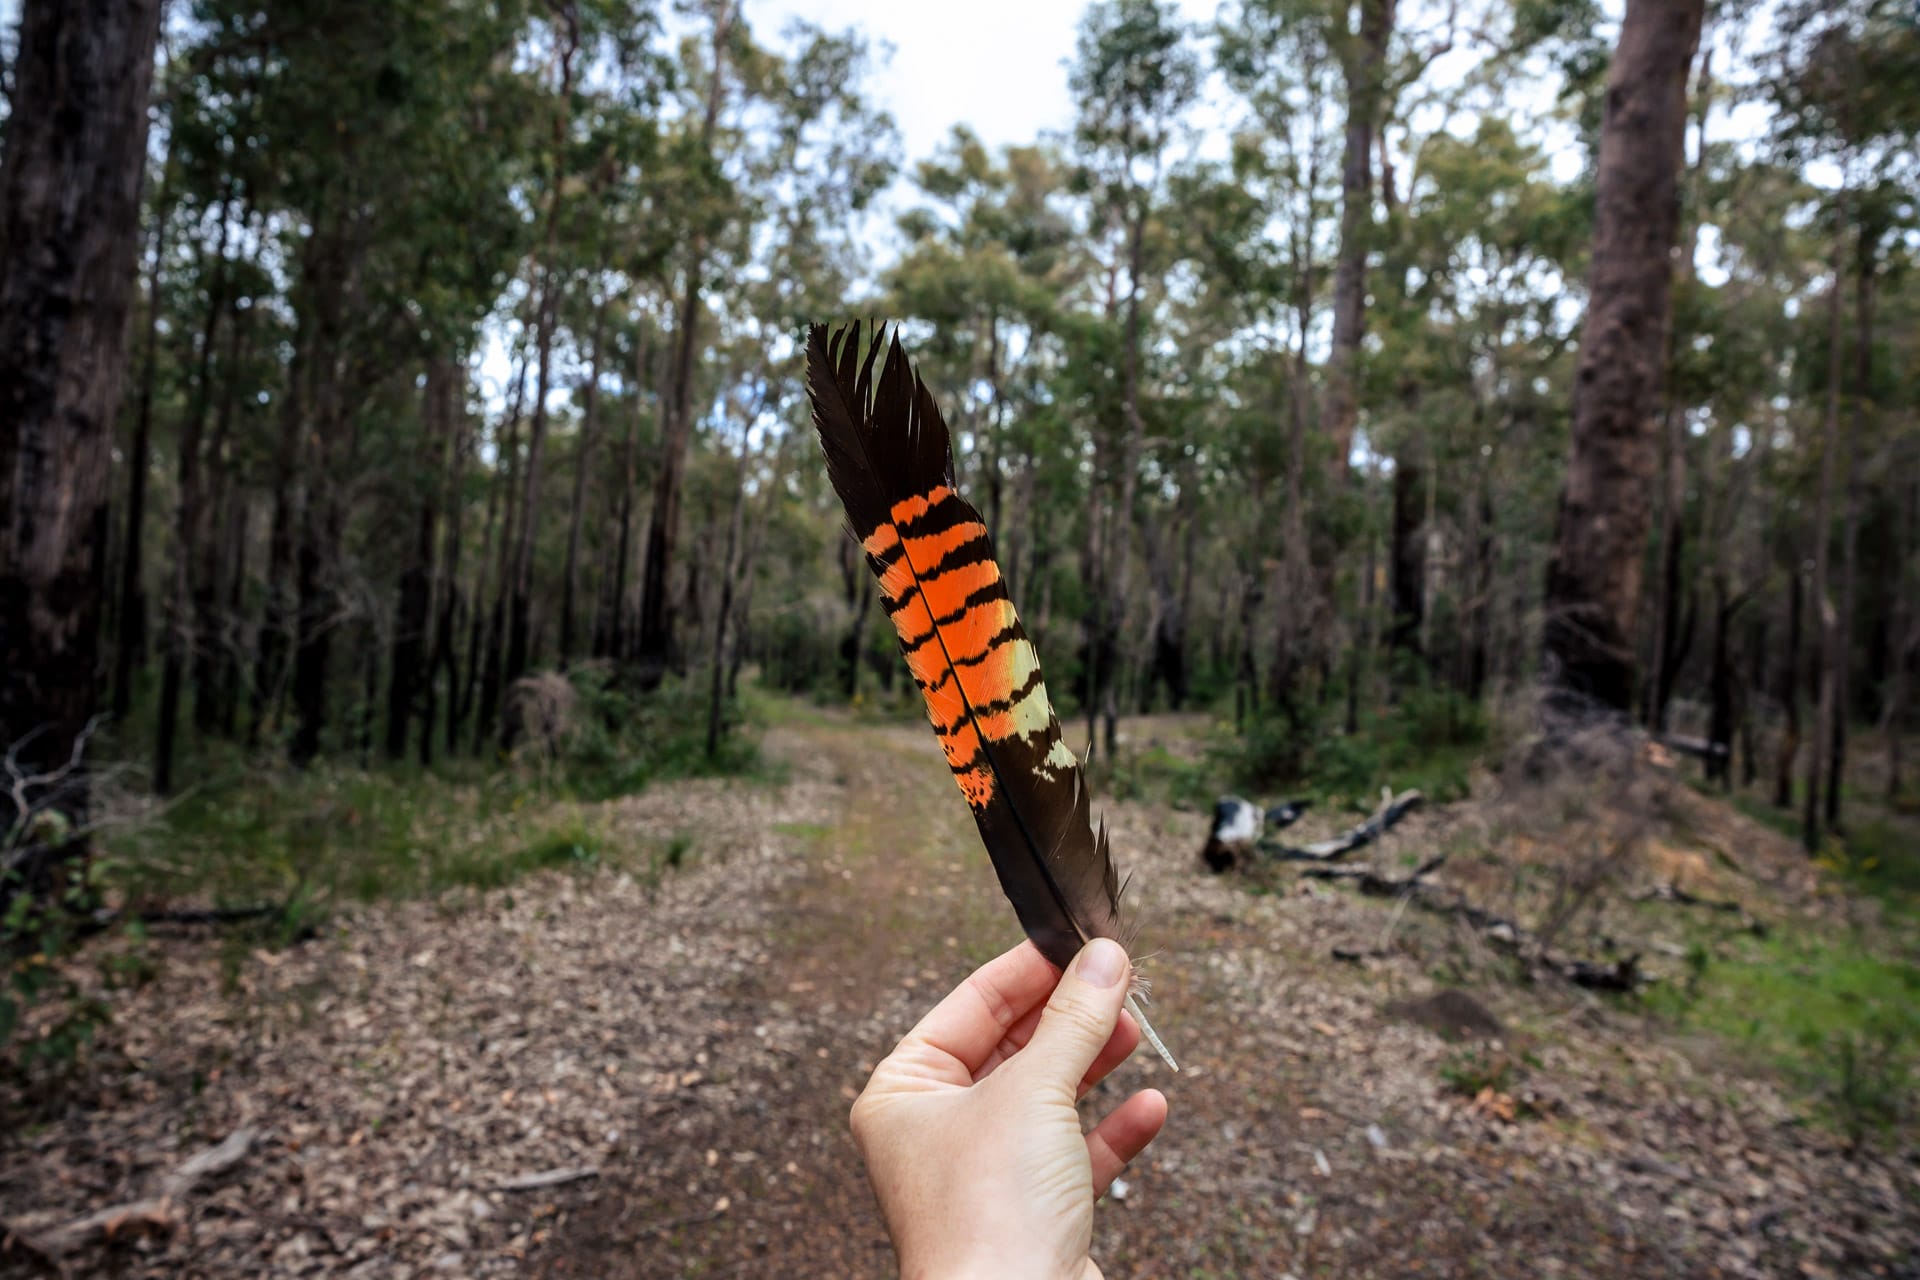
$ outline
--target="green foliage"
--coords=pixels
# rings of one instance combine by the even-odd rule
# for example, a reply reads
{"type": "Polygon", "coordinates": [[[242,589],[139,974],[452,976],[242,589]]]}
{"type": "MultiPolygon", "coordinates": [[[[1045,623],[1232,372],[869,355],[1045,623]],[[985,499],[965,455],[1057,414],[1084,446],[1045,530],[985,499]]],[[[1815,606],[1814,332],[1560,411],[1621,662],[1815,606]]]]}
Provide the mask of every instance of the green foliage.
{"type": "Polygon", "coordinates": [[[586,668],[572,677],[581,697],[581,722],[549,781],[555,795],[585,801],[600,801],[640,791],[652,782],[663,778],[752,774],[761,767],[758,743],[743,706],[735,701],[723,708],[723,731],[716,755],[706,753],[707,693],[703,679],[671,679],[643,697],[629,693],[605,672],[586,668]]]}
{"type": "Polygon", "coordinates": [[[1908,960],[1875,954],[1858,935],[1817,936],[1777,933],[1763,940],[1742,939],[1730,953],[1714,959],[1702,947],[1689,953],[1689,981],[1682,987],[1655,987],[1646,998],[1655,1009],[1686,1023],[1716,1033],[1757,1064],[1775,1069],[1810,1100],[1816,1111],[1857,1145],[1914,1119],[1920,1088],[1920,967],[1908,960]]]}
{"type": "MultiPolygon", "coordinates": [[[[10,893],[0,924],[0,962],[6,965],[5,981],[0,983],[0,1064],[25,1077],[57,1077],[77,1066],[87,1047],[112,1017],[109,1008],[65,970],[63,962],[78,935],[77,925],[97,896],[87,864],[75,858],[56,869],[60,890],[48,898],[22,891],[10,893]],[[36,1010],[45,1011],[31,1035],[22,1035],[29,1016],[36,1010]]],[[[140,967],[136,963],[108,975],[129,982],[139,979],[140,967]]]]}
{"type": "Polygon", "coordinates": [[[1362,718],[1360,733],[1346,734],[1329,727],[1317,733],[1295,728],[1284,716],[1270,713],[1250,718],[1242,733],[1217,740],[1211,751],[1214,776],[1254,795],[1305,794],[1324,805],[1344,805],[1359,811],[1371,810],[1382,787],[1419,789],[1438,803],[1467,795],[1472,766],[1489,738],[1486,711],[1451,688],[1424,683],[1402,692],[1398,703],[1362,718]]]}
{"type": "Polygon", "coordinates": [[[110,835],[98,872],[103,881],[138,900],[203,894],[223,903],[283,902],[277,929],[287,939],[309,930],[331,902],[430,895],[451,887],[498,888],[531,871],[557,866],[593,864],[605,851],[602,840],[573,824],[550,829],[538,825],[555,806],[606,801],[676,776],[751,775],[761,768],[757,739],[741,707],[733,707],[716,757],[705,752],[705,698],[687,682],[671,681],[646,697],[635,697],[588,669],[576,675],[580,722],[558,759],[515,761],[505,768],[462,759],[426,771],[406,765],[370,772],[324,761],[303,772],[238,759],[148,827],[110,835]]]}

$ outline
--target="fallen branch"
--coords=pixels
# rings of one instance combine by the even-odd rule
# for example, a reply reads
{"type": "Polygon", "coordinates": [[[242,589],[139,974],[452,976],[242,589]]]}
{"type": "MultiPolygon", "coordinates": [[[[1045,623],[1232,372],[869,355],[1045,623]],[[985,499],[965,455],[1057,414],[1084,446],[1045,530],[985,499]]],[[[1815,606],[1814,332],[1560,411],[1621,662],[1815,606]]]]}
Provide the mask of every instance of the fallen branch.
{"type": "Polygon", "coordinates": [[[222,925],[249,922],[284,914],[285,904],[264,903],[242,907],[159,909],[128,912],[121,909],[103,909],[92,913],[92,923],[98,928],[104,929],[126,921],[134,921],[144,925],[222,925]]]}
{"type": "Polygon", "coordinates": [[[215,1146],[200,1151],[160,1179],[157,1195],[102,1208],[45,1232],[26,1231],[10,1225],[1,1234],[6,1242],[51,1261],[98,1241],[109,1241],[130,1233],[167,1233],[177,1227],[176,1204],[203,1181],[232,1169],[246,1157],[260,1134],[257,1128],[243,1127],[215,1146]]]}
{"type": "Polygon", "coordinates": [[[599,1178],[600,1170],[596,1167],[584,1166],[575,1168],[559,1168],[520,1176],[497,1184],[496,1189],[503,1192],[520,1192],[550,1189],[599,1178]]]}
{"type": "Polygon", "coordinates": [[[1381,874],[1372,865],[1358,864],[1336,864],[1303,868],[1301,874],[1304,878],[1353,881],[1362,893],[1371,896],[1395,897],[1408,893],[1418,887],[1420,881],[1446,863],[1448,855],[1443,852],[1429,859],[1404,878],[1396,878],[1381,874]]]}
{"type": "Polygon", "coordinates": [[[1337,837],[1300,847],[1281,847],[1270,849],[1263,845],[1261,850],[1280,861],[1332,861],[1373,843],[1424,802],[1424,796],[1417,790],[1409,790],[1388,799],[1364,822],[1337,837]]]}
{"type": "Polygon", "coordinates": [[[1682,735],[1668,734],[1659,736],[1655,740],[1658,744],[1676,753],[1707,761],[1725,760],[1730,754],[1730,745],[1723,742],[1714,742],[1707,739],[1682,735]]]}
{"type": "Polygon", "coordinates": [[[1758,937],[1765,937],[1767,930],[1765,924],[1752,916],[1742,904],[1734,900],[1721,900],[1702,898],[1680,887],[1677,883],[1670,882],[1628,895],[1630,900],[1638,902],[1656,901],[1696,907],[1711,911],[1739,915],[1742,928],[1758,937]]]}
{"type": "MultiPolygon", "coordinates": [[[[1368,865],[1330,865],[1301,868],[1302,878],[1351,882],[1365,895],[1403,899],[1430,912],[1455,918],[1482,934],[1490,944],[1536,968],[1550,972],[1575,985],[1594,990],[1630,992],[1653,980],[1639,970],[1637,954],[1613,962],[1587,961],[1555,956],[1517,922],[1478,907],[1461,895],[1425,880],[1448,860],[1446,853],[1431,857],[1405,877],[1393,878],[1368,865]]],[[[1371,953],[1335,947],[1334,958],[1356,963],[1371,953]]]]}

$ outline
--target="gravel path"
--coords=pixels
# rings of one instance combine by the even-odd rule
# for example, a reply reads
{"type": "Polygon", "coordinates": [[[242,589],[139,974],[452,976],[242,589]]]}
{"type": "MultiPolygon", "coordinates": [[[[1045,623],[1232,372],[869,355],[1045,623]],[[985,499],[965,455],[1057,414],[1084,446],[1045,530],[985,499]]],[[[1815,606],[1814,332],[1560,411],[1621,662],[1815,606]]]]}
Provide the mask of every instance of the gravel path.
{"type": "MultiPolygon", "coordinates": [[[[246,956],[224,984],[217,942],[167,941],[160,979],[116,998],[120,1038],[83,1095],[0,1136],[0,1216],[18,1236],[0,1256],[6,1275],[42,1269],[28,1242],[81,1214],[151,1194],[170,1168],[246,1125],[263,1133],[239,1166],[67,1260],[77,1275],[889,1276],[893,1264],[844,1125],[846,1108],[874,1062],[934,998],[1018,936],[965,812],[925,730],[796,711],[766,742],[789,772],[783,785],[709,781],[669,784],[594,812],[611,845],[692,835],[691,863],[656,887],[613,873],[541,876],[454,912],[424,902],[362,912],[297,949],[246,956]]],[[[1920,1178],[1912,1161],[1849,1158],[1762,1082],[1725,1076],[1641,1018],[1569,989],[1482,983],[1471,994],[1507,1027],[1501,1046],[1464,1050],[1428,1028],[1429,970],[1460,939],[1334,889],[1251,891],[1196,872],[1201,818],[1125,803],[1109,812],[1134,883],[1162,1032],[1186,1068],[1178,1078],[1140,1054],[1087,1102],[1092,1115],[1146,1082],[1169,1092],[1170,1128],[1100,1210],[1094,1252],[1109,1276],[1920,1276],[1920,1178]],[[1447,1083],[1464,1054],[1526,1063],[1513,1084],[1467,1097],[1447,1083]],[[1328,959],[1334,944],[1370,946],[1388,932],[1392,954],[1361,969],[1328,959]]],[[[1135,732],[1180,736],[1182,724],[1144,722],[1135,732]]],[[[30,1116],[25,1099],[2,1097],[8,1115],[30,1116]]]]}

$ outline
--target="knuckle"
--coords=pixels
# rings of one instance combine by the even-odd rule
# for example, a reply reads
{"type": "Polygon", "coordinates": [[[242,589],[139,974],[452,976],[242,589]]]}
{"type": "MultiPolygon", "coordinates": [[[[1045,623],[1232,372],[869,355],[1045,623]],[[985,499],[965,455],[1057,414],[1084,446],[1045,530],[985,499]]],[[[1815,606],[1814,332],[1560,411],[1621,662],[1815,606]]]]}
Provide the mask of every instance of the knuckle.
{"type": "Polygon", "coordinates": [[[1050,1009],[1050,1015],[1062,1029],[1080,1039],[1089,1040],[1097,1038],[1104,1040],[1110,1029],[1098,1009],[1079,1001],[1070,1001],[1050,1009]]]}

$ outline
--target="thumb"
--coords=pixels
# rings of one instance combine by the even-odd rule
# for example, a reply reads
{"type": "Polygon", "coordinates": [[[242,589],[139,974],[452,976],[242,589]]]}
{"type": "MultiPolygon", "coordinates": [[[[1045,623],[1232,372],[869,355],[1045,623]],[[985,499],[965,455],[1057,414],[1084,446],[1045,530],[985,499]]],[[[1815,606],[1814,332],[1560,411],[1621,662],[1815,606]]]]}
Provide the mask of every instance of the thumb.
{"type": "Polygon", "coordinates": [[[1079,1084],[1114,1031],[1127,991],[1131,965],[1124,949],[1111,939],[1096,938],[1080,951],[1053,992],[1028,1045],[1017,1057],[1022,1071],[1046,1085],[1057,1086],[1071,1100],[1079,1084]]]}

